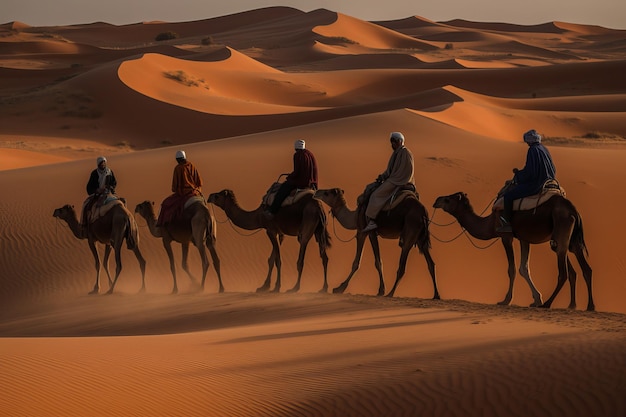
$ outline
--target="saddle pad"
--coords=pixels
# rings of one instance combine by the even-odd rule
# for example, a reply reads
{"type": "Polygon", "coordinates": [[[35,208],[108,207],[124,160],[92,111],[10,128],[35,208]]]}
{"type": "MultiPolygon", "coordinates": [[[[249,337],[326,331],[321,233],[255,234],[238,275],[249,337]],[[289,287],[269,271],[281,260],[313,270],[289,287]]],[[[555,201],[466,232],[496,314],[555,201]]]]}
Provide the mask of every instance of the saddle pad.
{"type": "Polygon", "coordinates": [[[193,204],[199,202],[205,203],[204,197],[201,195],[196,195],[198,196],[193,196],[191,197],[185,201],[183,209],[185,209],[192,205],[193,204]]]}
{"type": "Polygon", "coordinates": [[[124,202],[120,199],[116,197],[110,196],[112,197],[107,197],[104,201],[102,205],[95,204],[92,208],[89,213],[88,220],[91,223],[104,216],[114,207],[118,205],[124,206],[124,202]]]}
{"type": "Polygon", "coordinates": [[[411,198],[418,199],[414,191],[407,190],[401,190],[393,195],[385,204],[382,209],[382,211],[390,211],[398,205],[407,198],[411,198]]]}
{"type": "MultiPolygon", "coordinates": [[[[303,197],[309,194],[313,195],[316,192],[313,190],[308,188],[306,189],[296,189],[292,191],[289,195],[283,202],[281,205],[281,207],[292,205],[298,201],[303,197]]],[[[262,202],[266,205],[270,206],[273,202],[277,191],[270,189],[268,193],[263,198],[262,202]]]]}
{"type": "MultiPolygon", "coordinates": [[[[561,188],[545,188],[541,193],[519,199],[514,200],[513,205],[513,210],[518,211],[531,210],[546,202],[552,197],[556,195],[560,195],[565,196],[565,191],[561,188]]],[[[493,211],[504,209],[504,201],[503,196],[497,199],[492,208],[493,211]]]]}

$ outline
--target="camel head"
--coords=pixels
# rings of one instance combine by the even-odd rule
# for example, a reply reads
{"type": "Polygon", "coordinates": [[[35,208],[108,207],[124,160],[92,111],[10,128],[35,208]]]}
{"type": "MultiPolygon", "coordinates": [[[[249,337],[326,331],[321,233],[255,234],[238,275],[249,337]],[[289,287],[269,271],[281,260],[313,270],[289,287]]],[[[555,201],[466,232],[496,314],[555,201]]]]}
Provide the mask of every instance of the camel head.
{"type": "Polygon", "coordinates": [[[53,213],[53,217],[54,217],[67,221],[71,219],[76,218],[76,216],[74,208],[72,205],[67,204],[62,207],[55,209],[53,213]]]}
{"type": "Polygon", "coordinates": [[[433,205],[434,208],[440,208],[448,213],[453,214],[458,213],[459,210],[469,208],[471,209],[468,198],[466,194],[462,192],[458,192],[447,196],[442,196],[438,197],[433,205]]]}
{"type": "Polygon", "coordinates": [[[225,189],[219,192],[210,194],[207,200],[208,202],[213,204],[223,209],[229,201],[236,204],[236,200],[233,190],[225,189]]]}
{"type": "Polygon", "coordinates": [[[344,190],[337,188],[330,189],[320,189],[315,192],[314,198],[322,201],[332,208],[346,204],[344,196],[344,190]]]}
{"type": "Polygon", "coordinates": [[[154,202],[151,202],[146,200],[136,206],[135,211],[135,213],[139,213],[142,217],[147,218],[156,216],[155,215],[154,206],[154,202]]]}

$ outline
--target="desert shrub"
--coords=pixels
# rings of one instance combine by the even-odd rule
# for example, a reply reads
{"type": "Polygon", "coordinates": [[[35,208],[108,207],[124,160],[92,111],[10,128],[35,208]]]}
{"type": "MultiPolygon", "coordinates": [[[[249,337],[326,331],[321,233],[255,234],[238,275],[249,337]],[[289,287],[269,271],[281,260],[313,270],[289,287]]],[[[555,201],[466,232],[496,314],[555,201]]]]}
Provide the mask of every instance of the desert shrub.
{"type": "Polygon", "coordinates": [[[447,50],[452,50],[454,47],[453,43],[446,43],[445,48],[447,50]]]}
{"type": "Polygon", "coordinates": [[[189,76],[182,70],[172,71],[164,72],[164,76],[170,79],[177,81],[186,86],[199,86],[199,82],[189,76]]]}
{"type": "Polygon", "coordinates": [[[581,136],[584,138],[589,139],[599,139],[603,137],[604,136],[597,132],[589,132],[581,136]]]}
{"type": "Polygon", "coordinates": [[[212,45],[214,44],[214,40],[213,40],[212,36],[207,36],[201,40],[201,44],[204,45],[212,45]]]}
{"type": "Polygon", "coordinates": [[[156,41],[160,41],[176,39],[180,36],[178,34],[172,31],[166,31],[168,32],[163,32],[158,34],[155,39],[156,41]]]}

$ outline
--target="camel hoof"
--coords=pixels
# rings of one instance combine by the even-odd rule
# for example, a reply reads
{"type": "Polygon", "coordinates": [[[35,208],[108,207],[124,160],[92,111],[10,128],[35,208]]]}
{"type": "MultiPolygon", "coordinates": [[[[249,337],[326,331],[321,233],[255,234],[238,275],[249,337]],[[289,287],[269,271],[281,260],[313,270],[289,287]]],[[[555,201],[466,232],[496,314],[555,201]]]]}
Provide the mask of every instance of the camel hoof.
{"type": "MultiPolygon", "coordinates": [[[[390,293],[385,296],[385,297],[389,298],[393,298],[394,296],[394,294],[390,292],[390,293]]],[[[380,294],[377,296],[381,296],[383,294],[380,294]]]]}
{"type": "Polygon", "coordinates": [[[97,289],[95,289],[91,291],[87,294],[90,295],[97,295],[99,294],[99,290],[97,289]]]}
{"type": "Polygon", "coordinates": [[[498,302],[497,305],[506,306],[508,306],[510,302],[508,301],[500,301],[502,302],[498,302]]]}
{"type": "Polygon", "coordinates": [[[274,289],[269,292],[273,293],[280,293],[280,289],[279,287],[275,287],[274,289]]]}
{"type": "Polygon", "coordinates": [[[339,287],[333,289],[333,294],[343,294],[345,290],[345,288],[339,287]]]}
{"type": "Polygon", "coordinates": [[[105,295],[109,295],[113,294],[113,289],[108,290],[105,294],[105,295]]]}
{"type": "Polygon", "coordinates": [[[219,293],[223,293],[225,292],[225,288],[222,286],[220,286],[219,291],[219,293]]]}
{"type": "Polygon", "coordinates": [[[321,289],[317,292],[321,294],[326,294],[328,289],[329,288],[325,287],[321,289]]]}
{"type": "Polygon", "coordinates": [[[146,293],[146,289],[147,288],[143,287],[138,291],[138,294],[142,294],[146,293]]]}
{"type": "Polygon", "coordinates": [[[171,291],[170,295],[174,295],[178,294],[178,290],[179,289],[175,288],[171,291]]]}
{"type": "MultiPolygon", "coordinates": [[[[286,291],[288,293],[297,293],[299,290],[299,288],[295,288],[295,287],[291,289],[286,291]]],[[[277,290],[276,292],[278,292],[277,290]]]]}
{"type": "Polygon", "coordinates": [[[550,307],[550,305],[546,303],[539,305],[538,308],[549,309],[550,307]]]}

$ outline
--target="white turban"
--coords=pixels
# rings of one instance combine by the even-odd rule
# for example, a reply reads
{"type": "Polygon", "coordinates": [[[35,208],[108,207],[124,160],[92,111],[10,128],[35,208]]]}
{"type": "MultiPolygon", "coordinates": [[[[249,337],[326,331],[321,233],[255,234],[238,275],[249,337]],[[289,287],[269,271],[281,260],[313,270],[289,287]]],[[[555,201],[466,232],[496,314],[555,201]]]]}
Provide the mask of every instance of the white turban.
{"type": "Polygon", "coordinates": [[[296,140],[294,144],[294,147],[297,151],[298,149],[302,150],[305,149],[305,141],[300,139],[301,140],[296,140]]]}
{"type": "Polygon", "coordinates": [[[396,142],[398,142],[403,145],[405,140],[405,139],[402,133],[400,132],[392,132],[390,135],[390,140],[392,140],[396,142]]]}
{"type": "Polygon", "coordinates": [[[99,156],[97,159],[97,166],[98,166],[103,162],[107,162],[107,161],[106,157],[102,156],[99,156]]]}

